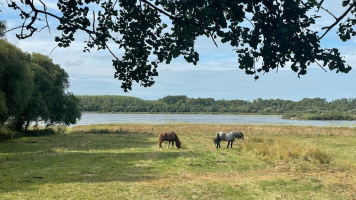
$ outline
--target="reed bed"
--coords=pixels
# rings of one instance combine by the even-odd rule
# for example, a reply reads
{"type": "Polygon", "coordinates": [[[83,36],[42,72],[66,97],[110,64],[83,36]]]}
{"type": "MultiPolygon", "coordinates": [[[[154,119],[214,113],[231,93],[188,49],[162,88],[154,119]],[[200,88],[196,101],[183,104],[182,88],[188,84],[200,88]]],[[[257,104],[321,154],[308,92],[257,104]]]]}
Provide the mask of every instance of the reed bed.
{"type": "Polygon", "coordinates": [[[356,129],[347,127],[319,127],[311,126],[279,125],[241,125],[219,124],[180,124],[173,123],[169,124],[106,124],[79,126],[74,126],[70,132],[75,133],[125,133],[129,132],[134,133],[148,133],[157,135],[160,133],[173,131],[180,135],[184,134],[213,135],[220,131],[228,132],[238,130],[249,136],[256,136],[268,134],[279,135],[313,136],[318,135],[330,136],[335,135],[356,135],[356,129]]]}
{"type": "Polygon", "coordinates": [[[319,164],[329,164],[332,158],[326,153],[315,147],[307,147],[287,140],[266,138],[257,137],[253,137],[248,140],[240,144],[238,147],[249,152],[252,152],[263,157],[266,160],[275,162],[276,160],[280,160],[285,162],[289,162],[298,159],[319,164]]]}

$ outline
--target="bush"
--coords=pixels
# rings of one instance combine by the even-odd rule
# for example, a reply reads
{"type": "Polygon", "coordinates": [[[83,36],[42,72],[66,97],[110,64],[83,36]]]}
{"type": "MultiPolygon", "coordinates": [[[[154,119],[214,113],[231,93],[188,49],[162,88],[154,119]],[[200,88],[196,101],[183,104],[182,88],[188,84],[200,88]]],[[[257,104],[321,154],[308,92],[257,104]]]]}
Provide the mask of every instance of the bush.
{"type": "Polygon", "coordinates": [[[22,133],[18,132],[12,131],[6,128],[1,128],[0,126],[0,143],[1,141],[10,140],[16,138],[18,138],[22,136],[22,133]]]}
{"type": "Polygon", "coordinates": [[[57,133],[52,129],[42,129],[40,130],[30,130],[24,131],[24,135],[27,136],[40,136],[53,135],[57,133]]]}
{"type": "Polygon", "coordinates": [[[29,130],[22,132],[18,132],[10,130],[4,127],[0,127],[0,142],[7,140],[11,140],[17,138],[19,138],[25,136],[38,136],[53,135],[57,133],[52,129],[33,130],[29,130]]]}

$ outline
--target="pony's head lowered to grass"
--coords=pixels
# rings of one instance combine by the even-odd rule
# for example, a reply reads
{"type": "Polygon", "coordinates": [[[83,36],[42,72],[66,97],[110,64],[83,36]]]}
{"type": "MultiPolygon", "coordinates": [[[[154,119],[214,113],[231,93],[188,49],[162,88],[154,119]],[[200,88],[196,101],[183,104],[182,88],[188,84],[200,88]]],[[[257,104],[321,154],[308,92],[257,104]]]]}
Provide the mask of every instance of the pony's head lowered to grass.
{"type": "Polygon", "coordinates": [[[167,141],[169,142],[167,147],[168,149],[170,144],[172,141],[172,149],[175,141],[176,143],[176,147],[179,149],[181,147],[181,143],[176,133],[175,132],[171,132],[169,133],[161,133],[159,136],[159,148],[162,148],[162,142],[167,141]]]}

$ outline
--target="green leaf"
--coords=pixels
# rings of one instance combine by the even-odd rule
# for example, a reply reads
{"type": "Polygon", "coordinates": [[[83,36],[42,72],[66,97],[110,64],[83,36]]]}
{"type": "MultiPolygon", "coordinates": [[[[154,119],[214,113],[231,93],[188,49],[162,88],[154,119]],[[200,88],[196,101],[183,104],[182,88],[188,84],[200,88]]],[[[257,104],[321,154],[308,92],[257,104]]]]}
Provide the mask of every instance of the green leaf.
{"type": "Polygon", "coordinates": [[[288,32],[288,29],[286,28],[282,28],[281,31],[284,35],[285,34],[288,32]]]}

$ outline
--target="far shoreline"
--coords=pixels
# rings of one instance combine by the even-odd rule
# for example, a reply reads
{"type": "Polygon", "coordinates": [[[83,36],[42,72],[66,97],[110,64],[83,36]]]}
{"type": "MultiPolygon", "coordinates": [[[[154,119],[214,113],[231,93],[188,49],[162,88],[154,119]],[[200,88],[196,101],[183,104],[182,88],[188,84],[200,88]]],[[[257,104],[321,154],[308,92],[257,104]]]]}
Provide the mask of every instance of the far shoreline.
{"type": "Polygon", "coordinates": [[[356,121],[356,120],[347,120],[338,118],[334,119],[333,118],[329,119],[308,119],[300,118],[295,116],[288,118],[282,118],[285,113],[283,114],[270,114],[250,113],[217,113],[197,112],[193,112],[195,113],[189,112],[174,113],[168,112],[108,112],[82,111],[82,113],[93,114],[133,114],[138,115],[142,114],[142,115],[146,114],[159,115],[232,115],[251,116],[267,116],[265,117],[272,116],[279,116],[284,120],[293,120],[312,121],[356,121]]]}
{"type": "Polygon", "coordinates": [[[284,114],[269,114],[251,113],[216,113],[196,112],[181,112],[177,113],[167,112],[108,112],[90,111],[80,111],[83,113],[91,113],[96,114],[94,113],[103,114],[180,114],[184,115],[186,114],[199,115],[197,114],[206,115],[250,115],[267,116],[281,116],[284,114]]]}

